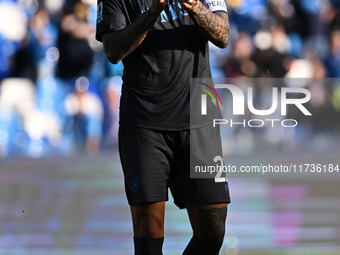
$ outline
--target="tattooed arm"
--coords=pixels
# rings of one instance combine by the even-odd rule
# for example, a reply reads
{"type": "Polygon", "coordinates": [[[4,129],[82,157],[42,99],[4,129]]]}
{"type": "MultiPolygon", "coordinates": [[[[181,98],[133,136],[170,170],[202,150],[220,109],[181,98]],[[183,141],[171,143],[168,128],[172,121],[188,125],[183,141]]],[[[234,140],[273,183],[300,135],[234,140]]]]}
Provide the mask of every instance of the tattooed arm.
{"type": "Polygon", "coordinates": [[[156,20],[163,9],[168,2],[168,0],[153,0],[152,5],[149,10],[139,17],[135,22],[128,26],[120,30],[113,31],[109,33],[103,34],[103,39],[104,51],[108,59],[111,63],[116,64],[123,59],[139,46],[143,41],[156,20]]]}
{"type": "Polygon", "coordinates": [[[191,17],[195,23],[200,29],[204,36],[210,41],[219,47],[224,48],[228,46],[230,38],[230,29],[228,13],[220,12],[213,13],[209,10],[198,0],[182,0],[182,4],[191,17]]]}

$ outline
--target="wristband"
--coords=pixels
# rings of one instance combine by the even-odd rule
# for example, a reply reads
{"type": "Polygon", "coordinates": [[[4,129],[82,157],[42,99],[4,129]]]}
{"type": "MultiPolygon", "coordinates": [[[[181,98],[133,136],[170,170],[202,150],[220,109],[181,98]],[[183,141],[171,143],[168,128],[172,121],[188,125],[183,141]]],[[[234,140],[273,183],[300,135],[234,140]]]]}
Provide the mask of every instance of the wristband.
{"type": "Polygon", "coordinates": [[[228,13],[227,6],[225,0],[205,0],[202,2],[204,6],[208,9],[213,12],[223,12],[228,13]]]}

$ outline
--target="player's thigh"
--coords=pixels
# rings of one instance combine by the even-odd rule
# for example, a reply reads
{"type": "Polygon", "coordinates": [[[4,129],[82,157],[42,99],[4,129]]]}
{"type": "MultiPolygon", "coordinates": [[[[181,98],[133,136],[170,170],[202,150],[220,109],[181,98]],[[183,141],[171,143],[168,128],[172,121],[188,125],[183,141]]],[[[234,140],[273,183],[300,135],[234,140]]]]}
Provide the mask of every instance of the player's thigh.
{"type": "Polygon", "coordinates": [[[175,155],[174,163],[172,166],[172,172],[170,184],[171,191],[175,200],[175,204],[181,208],[185,208],[185,204],[196,204],[206,205],[211,204],[230,203],[229,187],[226,176],[217,176],[221,178],[216,178],[216,174],[204,173],[196,172],[197,166],[202,166],[207,167],[212,166],[216,166],[216,162],[214,160],[218,155],[221,159],[223,155],[219,130],[208,125],[203,127],[180,133],[182,144],[181,148],[175,155]]]}
{"type": "Polygon", "coordinates": [[[170,171],[171,151],[168,146],[166,138],[168,138],[161,132],[142,128],[138,128],[126,126],[121,126],[119,130],[119,149],[122,167],[124,173],[125,189],[129,204],[133,205],[164,201],[168,200],[168,193],[167,188],[170,171]]]}

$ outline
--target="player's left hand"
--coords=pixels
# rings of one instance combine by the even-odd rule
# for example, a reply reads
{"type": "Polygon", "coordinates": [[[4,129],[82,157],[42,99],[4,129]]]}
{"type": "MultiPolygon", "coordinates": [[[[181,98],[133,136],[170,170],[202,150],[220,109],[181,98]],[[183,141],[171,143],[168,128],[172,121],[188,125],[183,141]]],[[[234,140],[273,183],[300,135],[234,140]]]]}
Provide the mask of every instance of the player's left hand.
{"type": "Polygon", "coordinates": [[[199,5],[200,4],[201,4],[199,0],[179,0],[182,5],[185,9],[185,10],[189,12],[193,12],[195,13],[199,5]]]}

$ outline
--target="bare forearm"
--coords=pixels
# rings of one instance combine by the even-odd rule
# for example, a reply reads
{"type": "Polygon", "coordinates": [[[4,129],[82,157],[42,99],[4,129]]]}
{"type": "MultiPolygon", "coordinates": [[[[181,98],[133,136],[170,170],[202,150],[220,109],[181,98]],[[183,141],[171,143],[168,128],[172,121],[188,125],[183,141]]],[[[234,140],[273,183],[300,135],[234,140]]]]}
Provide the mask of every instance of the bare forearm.
{"type": "Polygon", "coordinates": [[[230,38],[230,29],[228,13],[220,12],[213,13],[209,10],[198,0],[193,7],[187,9],[190,15],[203,34],[210,41],[219,47],[224,48],[228,46],[230,38]]]}
{"type": "Polygon", "coordinates": [[[105,53],[110,62],[116,64],[124,58],[134,50],[140,45],[155,22],[159,14],[159,12],[153,10],[149,10],[142,15],[133,23],[123,29],[114,31],[103,35],[103,41],[105,53]]]}

